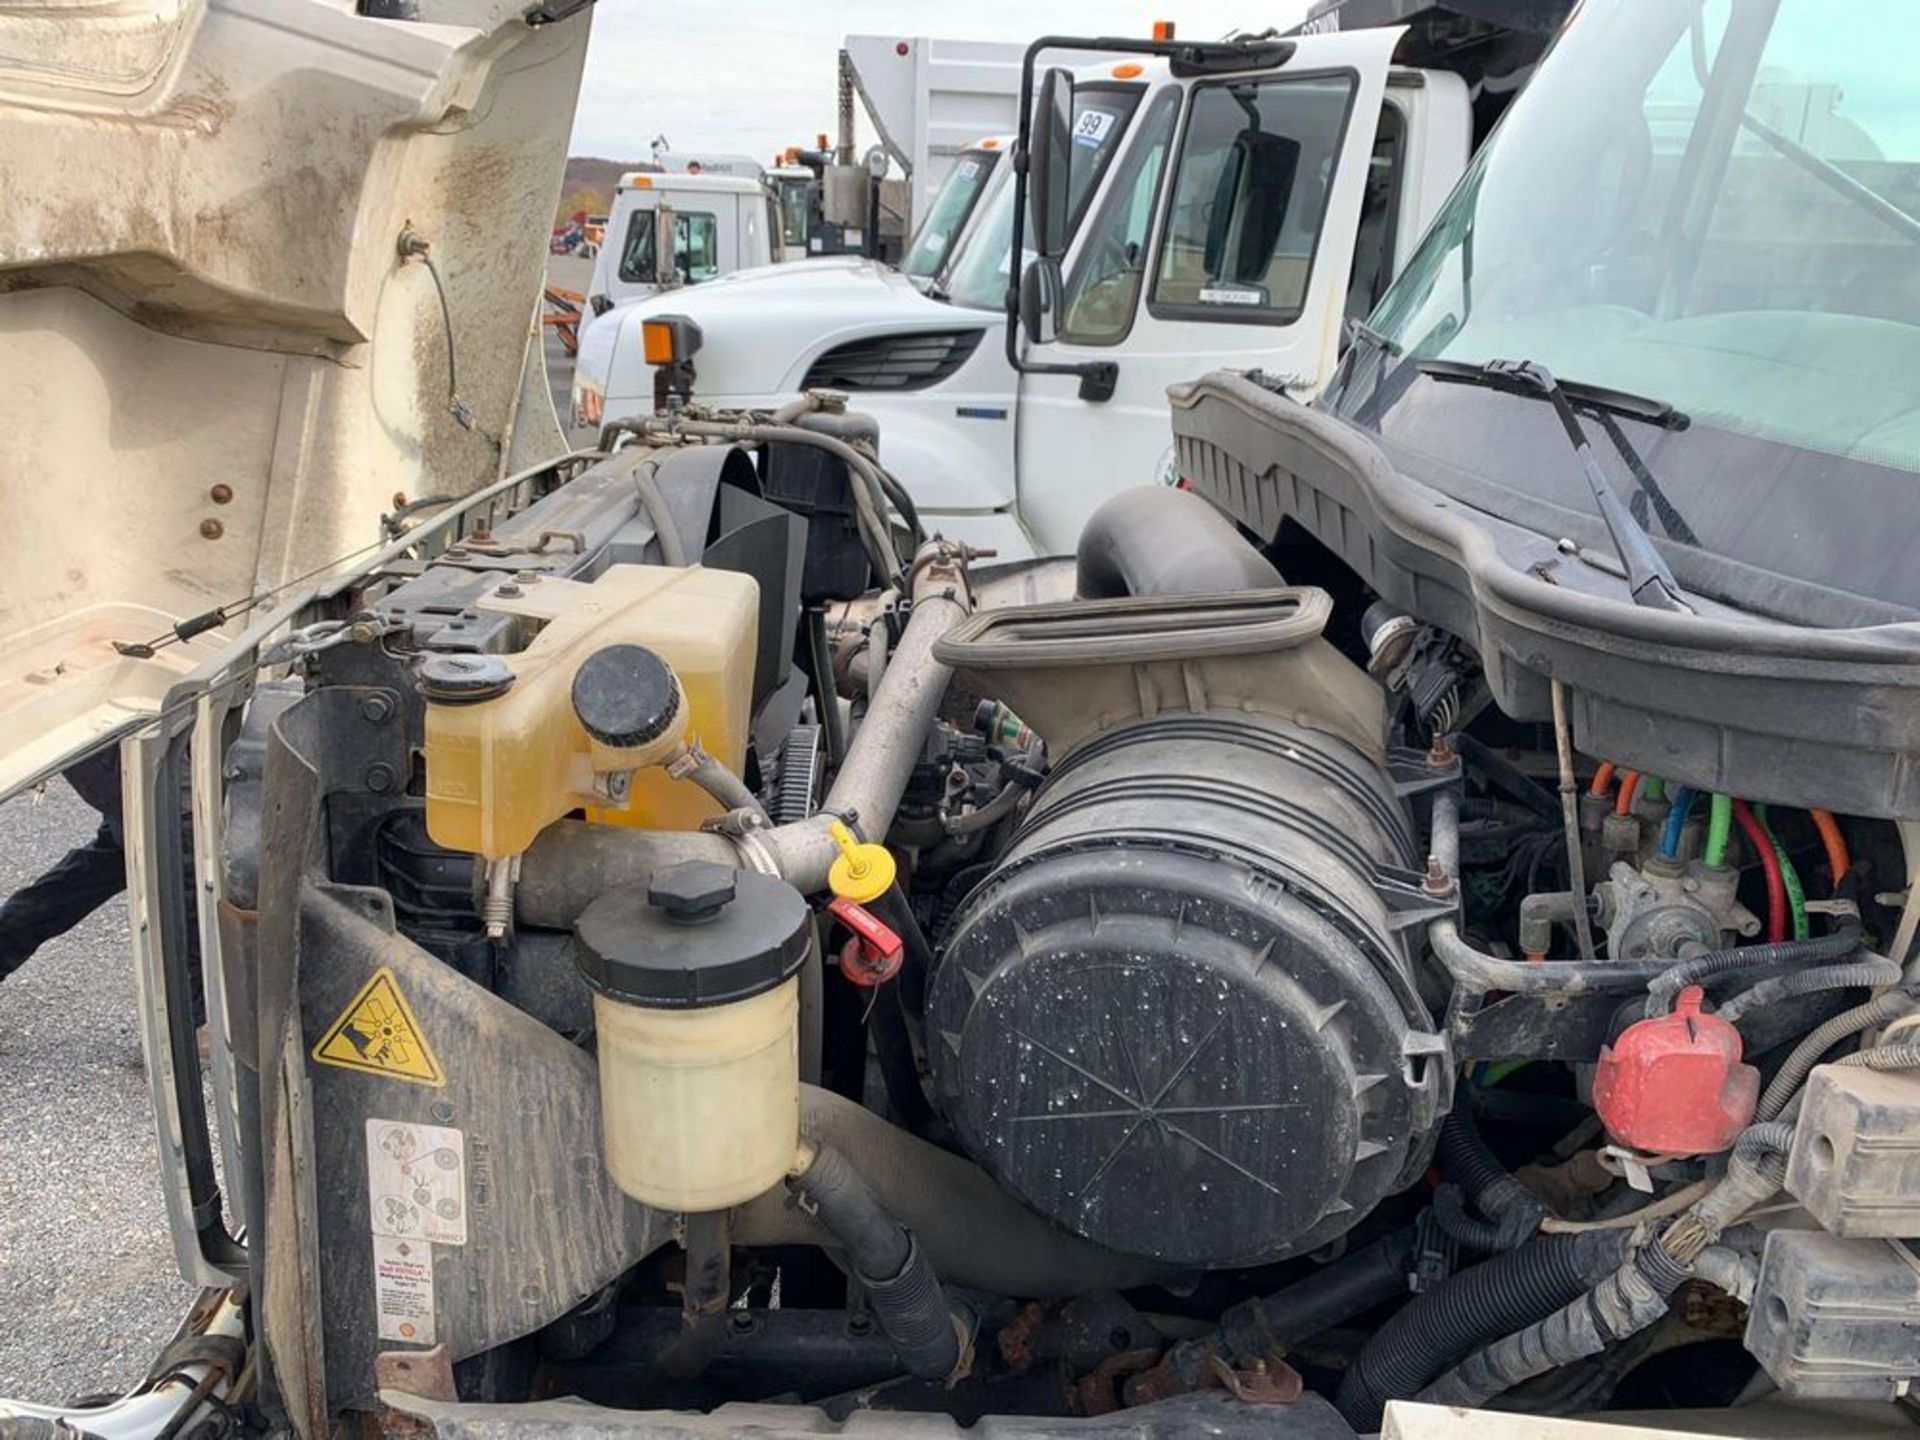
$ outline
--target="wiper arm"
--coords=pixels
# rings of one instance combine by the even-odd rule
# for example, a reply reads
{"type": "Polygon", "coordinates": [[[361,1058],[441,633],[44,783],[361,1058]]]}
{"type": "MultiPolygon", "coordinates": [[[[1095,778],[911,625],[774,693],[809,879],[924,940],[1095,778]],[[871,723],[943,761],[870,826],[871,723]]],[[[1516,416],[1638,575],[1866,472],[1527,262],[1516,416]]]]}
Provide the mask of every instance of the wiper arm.
{"type": "Polygon", "coordinates": [[[1681,594],[1679,584],[1647,532],[1635,519],[1608,482],[1595,457],[1570,397],[1578,389],[1582,405],[1683,429],[1687,418],[1659,401],[1594,387],[1561,384],[1545,366],[1529,361],[1493,360],[1481,367],[1429,360],[1420,364],[1420,370],[1438,380],[1472,384],[1516,394],[1547,398],[1570,441],[1626,576],[1633,603],[1639,606],[1673,612],[1695,613],[1681,594]]]}
{"type": "Polygon", "coordinates": [[[1689,416],[1666,402],[1628,392],[1576,381],[1558,381],[1534,362],[1491,361],[1484,365],[1441,360],[1421,360],[1418,365],[1420,372],[1442,381],[1457,381],[1524,394],[1545,394],[1537,384],[1508,378],[1517,369],[1537,369],[1570,400],[1582,407],[1636,419],[1672,431],[1686,430],[1692,422],[1689,416]]]}

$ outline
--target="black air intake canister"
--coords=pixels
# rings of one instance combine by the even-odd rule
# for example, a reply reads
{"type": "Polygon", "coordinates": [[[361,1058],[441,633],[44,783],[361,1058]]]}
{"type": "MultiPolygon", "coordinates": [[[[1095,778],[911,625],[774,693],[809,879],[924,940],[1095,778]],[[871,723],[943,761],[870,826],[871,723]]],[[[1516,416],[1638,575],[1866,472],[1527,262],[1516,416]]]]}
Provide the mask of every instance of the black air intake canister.
{"type": "MultiPolygon", "coordinates": [[[[1413,1181],[1429,1152],[1445,1074],[1396,918],[1417,900],[1409,819],[1382,764],[1336,734],[1253,708],[1243,690],[1232,709],[1206,703],[1232,679],[1189,659],[1158,676],[1149,652],[1132,678],[1153,712],[1074,739],[1005,856],[957,914],[932,987],[927,1039],[938,1096],[970,1152],[1027,1203],[1085,1238],[1130,1253],[1207,1268],[1265,1262],[1315,1248],[1344,1233],[1385,1196],[1413,1181]],[[1199,703],[1185,711],[1158,705],[1176,693],[1199,703]]],[[[1295,645],[1266,660],[1287,688],[1342,660],[1295,645]]],[[[1208,602],[1100,602],[1156,611],[1208,602]]]]}

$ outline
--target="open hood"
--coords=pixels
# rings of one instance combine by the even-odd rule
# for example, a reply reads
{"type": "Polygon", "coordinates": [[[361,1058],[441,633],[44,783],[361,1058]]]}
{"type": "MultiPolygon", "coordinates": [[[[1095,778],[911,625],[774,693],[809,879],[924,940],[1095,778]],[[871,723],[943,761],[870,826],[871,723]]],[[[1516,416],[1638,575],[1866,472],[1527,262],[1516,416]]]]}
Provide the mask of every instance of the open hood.
{"type": "Polygon", "coordinates": [[[555,0],[415,0],[408,20],[365,18],[350,0],[144,0],[78,9],[62,0],[12,0],[0,19],[0,336],[3,538],[0,599],[0,797],[151,716],[236,621],[179,640],[198,620],[381,541],[381,517],[407,501],[466,492],[562,444],[546,394],[535,313],[587,38],[589,7],[555,0]],[[445,289],[445,308],[426,260],[401,255],[402,232],[419,237],[445,289]],[[166,638],[149,656],[115,648],[166,638]]]}

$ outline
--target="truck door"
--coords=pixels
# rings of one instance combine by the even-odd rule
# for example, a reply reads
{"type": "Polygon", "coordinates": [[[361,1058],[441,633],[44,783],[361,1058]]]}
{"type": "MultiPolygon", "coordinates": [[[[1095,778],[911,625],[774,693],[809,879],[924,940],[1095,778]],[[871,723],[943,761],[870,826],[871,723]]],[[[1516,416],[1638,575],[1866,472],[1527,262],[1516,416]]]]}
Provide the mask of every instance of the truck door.
{"type": "Polygon", "coordinates": [[[1074,375],[1021,375],[1015,460],[1021,517],[1043,553],[1072,550],[1085,519],[1102,500],[1123,487],[1173,481],[1167,387],[1216,369],[1260,370],[1305,399],[1335,362],[1396,28],[1303,38],[1282,69],[1200,80],[1163,94],[1141,121],[1141,135],[1100,195],[1071,258],[1056,341],[1029,349],[1031,359],[1053,363],[1114,362],[1118,374],[1111,399],[1083,400],[1074,375]]]}

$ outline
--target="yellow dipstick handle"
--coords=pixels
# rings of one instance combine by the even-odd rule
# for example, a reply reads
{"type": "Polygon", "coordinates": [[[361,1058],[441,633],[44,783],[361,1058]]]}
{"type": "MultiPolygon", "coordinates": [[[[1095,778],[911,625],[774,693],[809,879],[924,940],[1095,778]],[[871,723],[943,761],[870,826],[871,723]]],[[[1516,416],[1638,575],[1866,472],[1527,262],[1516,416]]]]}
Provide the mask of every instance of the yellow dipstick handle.
{"type": "Polygon", "coordinates": [[[836,819],[829,822],[829,832],[841,852],[830,867],[828,886],[837,897],[867,906],[885,895],[895,883],[896,865],[891,853],[881,844],[858,841],[845,823],[836,819]]]}

